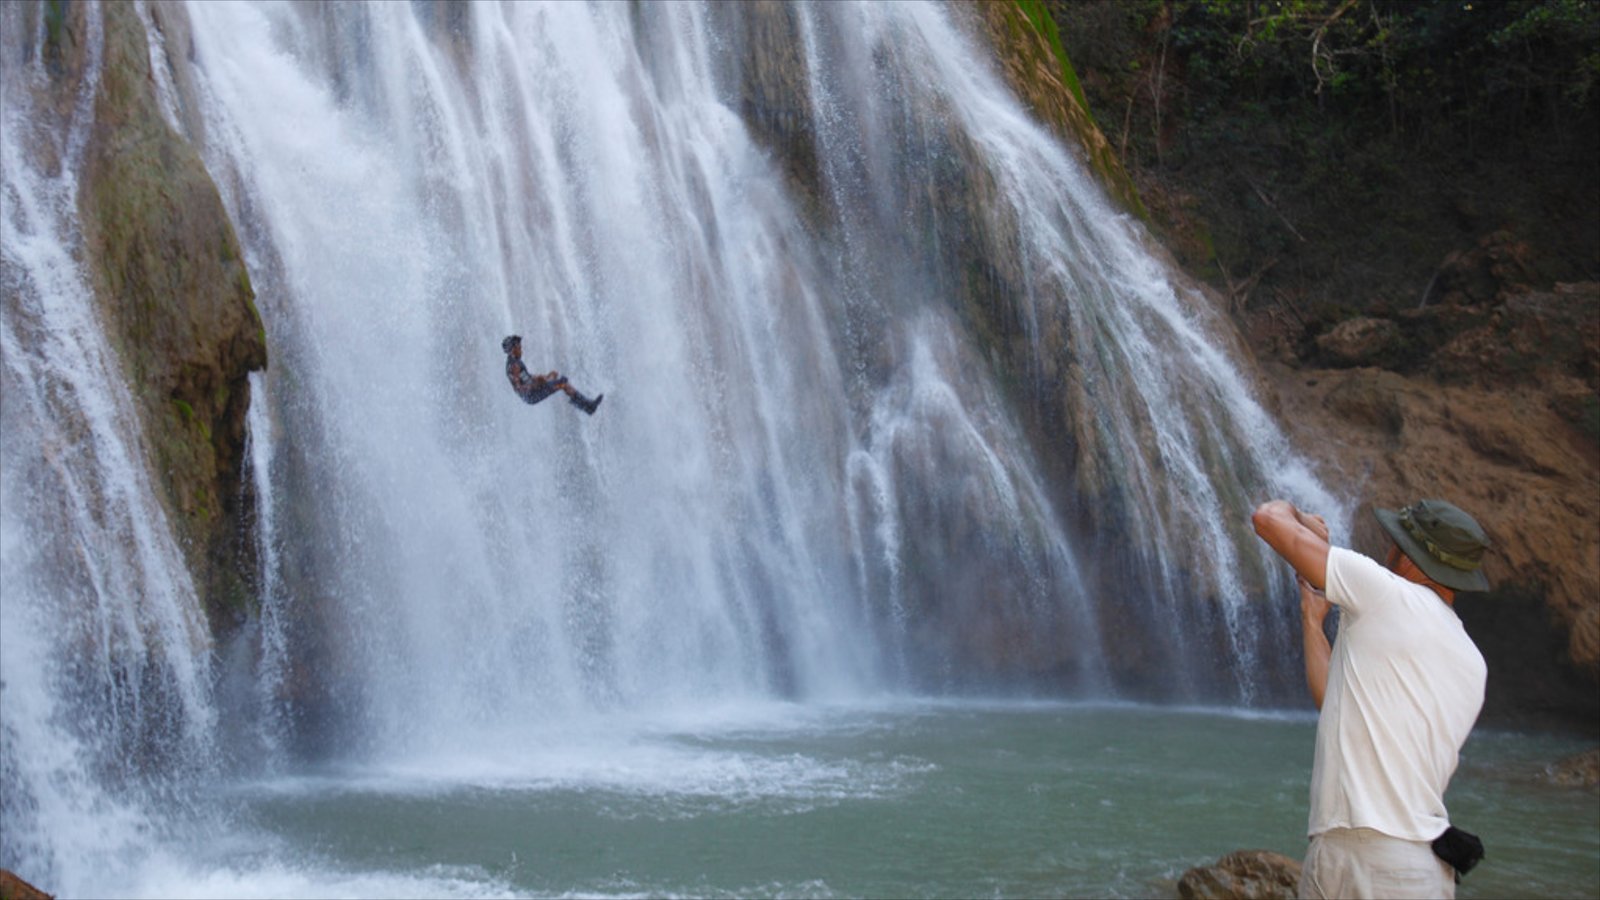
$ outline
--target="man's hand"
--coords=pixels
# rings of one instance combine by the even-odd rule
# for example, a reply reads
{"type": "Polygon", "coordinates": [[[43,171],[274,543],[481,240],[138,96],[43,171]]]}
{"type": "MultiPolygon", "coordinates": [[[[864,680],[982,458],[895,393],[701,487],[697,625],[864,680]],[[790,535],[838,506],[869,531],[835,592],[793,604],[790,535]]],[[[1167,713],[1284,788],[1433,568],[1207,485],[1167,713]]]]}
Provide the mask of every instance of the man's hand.
{"type": "Polygon", "coordinates": [[[1322,590],[1315,589],[1304,577],[1297,575],[1297,584],[1299,588],[1303,623],[1320,629],[1332,605],[1322,590]]]}
{"type": "Polygon", "coordinates": [[[1329,530],[1325,519],[1320,515],[1306,513],[1296,508],[1295,514],[1300,523],[1314,533],[1325,542],[1329,541],[1329,530]]]}

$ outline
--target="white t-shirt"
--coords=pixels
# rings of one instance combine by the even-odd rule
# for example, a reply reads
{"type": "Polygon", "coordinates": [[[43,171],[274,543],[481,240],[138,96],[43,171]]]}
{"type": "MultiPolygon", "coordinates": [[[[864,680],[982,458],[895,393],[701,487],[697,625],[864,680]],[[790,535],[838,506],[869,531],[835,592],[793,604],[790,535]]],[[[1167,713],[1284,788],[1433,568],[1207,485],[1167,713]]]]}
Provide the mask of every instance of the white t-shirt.
{"type": "Polygon", "coordinates": [[[1332,649],[1326,692],[1318,723],[1311,790],[1309,834],[1317,835],[1331,828],[1369,828],[1404,840],[1431,841],[1449,826],[1443,795],[1458,762],[1458,755],[1482,707],[1487,673],[1485,662],[1452,608],[1430,589],[1401,578],[1362,554],[1336,547],[1330,550],[1326,573],[1326,596],[1341,608],[1338,633],[1332,649]]]}

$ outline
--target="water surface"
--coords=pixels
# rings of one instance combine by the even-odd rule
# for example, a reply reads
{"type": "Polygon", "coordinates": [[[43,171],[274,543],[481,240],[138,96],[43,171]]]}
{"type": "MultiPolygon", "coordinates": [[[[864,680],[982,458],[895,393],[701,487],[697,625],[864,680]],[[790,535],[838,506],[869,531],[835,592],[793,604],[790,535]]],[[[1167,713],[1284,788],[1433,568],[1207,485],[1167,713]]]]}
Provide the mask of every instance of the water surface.
{"type": "MultiPolygon", "coordinates": [[[[1052,896],[1173,897],[1182,871],[1236,849],[1261,848],[1301,856],[1314,725],[1312,718],[1113,706],[898,702],[883,705],[826,708],[777,705],[647,720],[595,721],[516,746],[485,744],[481,751],[332,767],[228,785],[221,795],[232,811],[229,838],[145,869],[139,890],[152,895],[1031,897],[1052,896]]],[[[1584,747],[1568,739],[1479,732],[1470,740],[1449,799],[1455,820],[1484,838],[1489,858],[1461,887],[1460,897],[1590,897],[1600,894],[1600,800],[1594,790],[1556,788],[1536,780],[1545,763],[1584,747]]]]}

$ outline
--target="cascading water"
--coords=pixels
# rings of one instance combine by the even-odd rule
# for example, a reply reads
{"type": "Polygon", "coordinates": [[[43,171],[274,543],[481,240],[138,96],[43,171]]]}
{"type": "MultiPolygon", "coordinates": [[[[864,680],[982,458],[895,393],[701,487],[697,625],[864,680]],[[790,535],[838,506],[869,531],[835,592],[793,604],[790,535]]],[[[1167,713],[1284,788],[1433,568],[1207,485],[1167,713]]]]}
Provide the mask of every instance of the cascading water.
{"type": "Polygon", "coordinates": [[[1254,400],[1204,299],[1175,280],[1061,144],[1025,115],[946,7],[917,4],[192,4],[192,44],[181,54],[144,15],[163,112],[201,151],[243,242],[273,360],[255,383],[247,473],[258,497],[259,614],[215,656],[196,594],[137,454],[137,424],[96,321],[75,219],[74,151],[93,119],[86,99],[64,119],[30,105],[24,85],[46,77],[42,61],[16,58],[22,16],[5,12],[3,370],[4,778],[8,824],[3,862],[36,861],[68,887],[106,808],[139,819],[141,775],[112,761],[197,766],[223,733],[253,735],[247,769],[295,756],[396,761],[522,754],[572,732],[662,709],[1038,686],[1079,696],[1116,696],[1134,680],[1111,659],[1130,622],[1147,625],[1144,679],[1158,696],[1254,703],[1285,668],[1260,652],[1288,638],[1284,615],[1245,597],[1268,569],[1247,530],[1248,501],[1285,493],[1340,516],[1254,400]],[[1009,252],[1016,333],[977,339],[957,244],[1009,252]],[[499,342],[517,332],[532,370],[558,369],[606,404],[590,419],[554,400],[526,407],[505,384],[499,342]],[[1079,428],[1073,466],[1048,465],[1018,410],[1039,396],[1068,398],[1058,426],[1079,428]],[[989,208],[963,223],[937,197],[958,167],[989,208]],[[45,174],[22,144],[45,132],[60,144],[60,173],[45,174]],[[751,48],[774,22],[787,29],[779,63],[751,48]],[[1108,555],[1089,526],[1116,521],[1128,546],[1108,555]],[[1220,633],[1232,660],[1189,649],[1207,629],[1220,633]],[[1071,508],[1090,496],[1116,514],[1071,508]]]}
{"type": "MultiPolygon", "coordinates": [[[[49,115],[30,106],[27,86],[41,72],[4,60],[0,155],[4,209],[0,221],[4,268],[0,278],[0,461],[0,782],[4,791],[4,861],[27,860],[51,875],[114,864],[136,850],[149,827],[141,809],[161,787],[161,774],[207,769],[217,723],[209,659],[212,642],[190,577],[139,453],[141,425],[94,311],[76,220],[76,172],[89,128],[99,20],[90,18],[89,86],[55,132],[35,126],[49,115]],[[44,141],[61,166],[55,177],[39,172],[27,141],[44,141]]],[[[14,46],[15,9],[1,13],[8,51],[14,46]]],[[[80,884],[63,874],[63,888],[80,884]]]]}

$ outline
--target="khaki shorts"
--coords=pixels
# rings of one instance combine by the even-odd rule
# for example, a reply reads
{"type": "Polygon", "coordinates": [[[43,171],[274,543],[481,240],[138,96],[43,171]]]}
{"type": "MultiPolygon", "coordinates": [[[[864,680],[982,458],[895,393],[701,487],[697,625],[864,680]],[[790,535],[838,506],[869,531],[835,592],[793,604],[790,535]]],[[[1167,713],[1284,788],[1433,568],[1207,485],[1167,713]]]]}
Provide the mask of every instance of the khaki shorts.
{"type": "Polygon", "coordinates": [[[1455,893],[1454,869],[1434,855],[1429,842],[1401,840],[1370,829],[1333,829],[1313,837],[1304,862],[1298,889],[1300,897],[1306,900],[1344,900],[1348,898],[1392,898],[1399,900],[1442,898],[1453,900],[1455,893]]]}

